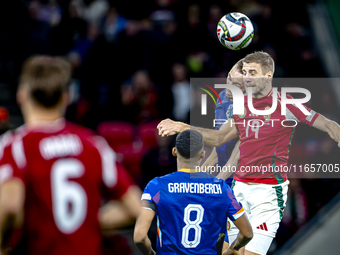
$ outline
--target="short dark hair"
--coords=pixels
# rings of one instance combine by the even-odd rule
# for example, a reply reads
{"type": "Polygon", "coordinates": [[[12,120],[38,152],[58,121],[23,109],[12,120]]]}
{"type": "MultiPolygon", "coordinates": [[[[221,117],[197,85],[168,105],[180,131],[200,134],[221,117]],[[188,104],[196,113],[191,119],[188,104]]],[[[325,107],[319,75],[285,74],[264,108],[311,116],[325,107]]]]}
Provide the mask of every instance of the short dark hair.
{"type": "Polygon", "coordinates": [[[40,55],[42,56],[33,56],[26,60],[23,66],[20,79],[20,85],[23,86],[23,85],[27,86],[29,95],[32,100],[42,106],[46,108],[52,108],[58,105],[61,101],[63,92],[67,89],[69,81],[71,77],[71,66],[69,62],[60,57],[56,57],[46,56],[40,55]]]}
{"type": "Polygon", "coordinates": [[[272,57],[267,53],[262,51],[256,51],[254,52],[249,54],[241,61],[244,63],[259,63],[261,66],[262,70],[262,74],[265,74],[269,72],[270,71],[274,73],[274,69],[275,69],[274,65],[274,61],[272,57]]]}
{"type": "Polygon", "coordinates": [[[187,158],[187,159],[196,157],[198,153],[202,150],[203,146],[204,146],[203,137],[200,132],[199,132],[195,130],[185,130],[178,135],[176,139],[176,144],[175,146],[178,152],[182,157],[187,158]]]}

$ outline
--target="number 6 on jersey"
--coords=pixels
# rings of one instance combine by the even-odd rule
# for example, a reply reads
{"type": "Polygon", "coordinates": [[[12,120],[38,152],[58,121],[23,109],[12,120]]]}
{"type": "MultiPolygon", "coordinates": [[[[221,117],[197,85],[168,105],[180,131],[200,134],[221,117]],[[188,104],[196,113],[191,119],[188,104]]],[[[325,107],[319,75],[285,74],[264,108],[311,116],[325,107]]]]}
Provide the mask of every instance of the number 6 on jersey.
{"type": "Polygon", "coordinates": [[[69,178],[79,178],[84,175],[84,166],[78,159],[59,159],[52,165],[51,176],[51,188],[52,194],[53,214],[56,225],[60,231],[66,234],[70,234],[76,231],[84,222],[87,212],[87,196],[83,187],[78,183],[73,181],[69,181],[69,178]],[[72,206],[72,211],[69,213],[69,202],[72,206]]]}

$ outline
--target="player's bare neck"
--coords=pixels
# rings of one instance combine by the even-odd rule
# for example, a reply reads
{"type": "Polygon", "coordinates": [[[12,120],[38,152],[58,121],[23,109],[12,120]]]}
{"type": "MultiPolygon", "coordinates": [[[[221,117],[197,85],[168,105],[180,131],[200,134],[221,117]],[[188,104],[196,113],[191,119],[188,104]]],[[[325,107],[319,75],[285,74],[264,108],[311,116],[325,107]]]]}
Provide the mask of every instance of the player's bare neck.
{"type": "Polygon", "coordinates": [[[260,98],[266,97],[268,95],[272,88],[272,85],[270,84],[268,84],[263,90],[256,94],[253,94],[253,98],[259,99],[260,98]]]}
{"type": "Polygon", "coordinates": [[[191,159],[184,159],[186,160],[181,159],[181,161],[177,160],[177,170],[184,169],[196,169],[196,166],[200,166],[200,161],[198,161],[191,159]]]}
{"type": "Polygon", "coordinates": [[[63,111],[59,108],[55,108],[47,109],[40,107],[35,107],[31,105],[27,105],[27,108],[23,111],[24,115],[25,124],[29,127],[31,126],[42,125],[49,125],[49,122],[52,122],[63,118],[63,111]]]}

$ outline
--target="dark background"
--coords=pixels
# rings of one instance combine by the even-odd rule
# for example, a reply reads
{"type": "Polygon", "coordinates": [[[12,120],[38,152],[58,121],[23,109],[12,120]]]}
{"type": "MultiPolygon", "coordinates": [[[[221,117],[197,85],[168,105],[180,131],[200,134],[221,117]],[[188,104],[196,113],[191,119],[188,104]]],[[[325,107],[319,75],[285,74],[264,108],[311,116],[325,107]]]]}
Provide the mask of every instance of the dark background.
{"type": "MultiPolygon", "coordinates": [[[[22,63],[28,57],[35,54],[62,55],[70,61],[74,69],[71,87],[72,103],[67,112],[67,119],[86,126],[105,136],[137,183],[143,189],[148,181],[154,177],[175,171],[176,160],[171,156],[172,138],[158,138],[154,128],[160,119],[169,118],[189,122],[190,110],[196,111],[199,103],[190,93],[190,77],[225,77],[235,62],[255,50],[264,50],[274,58],[276,65],[275,77],[326,77],[326,71],[321,63],[310,25],[306,6],[316,4],[313,0],[290,0],[280,1],[258,0],[189,1],[183,0],[112,1],[100,0],[0,0],[0,104],[5,107],[0,109],[0,130],[4,130],[22,125],[22,117],[14,99],[22,63]],[[228,50],[219,43],[216,36],[216,25],[224,14],[234,11],[242,12],[252,20],[255,30],[253,41],[248,48],[238,51],[228,50]]],[[[281,226],[271,249],[270,254],[283,244],[303,225],[309,221],[339,190],[339,179],[311,179],[291,178],[289,198],[281,226]]],[[[308,127],[299,127],[296,131],[289,162],[293,164],[316,163],[336,163],[340,151],[335,144],[327,135],[308,127]]],[[[340,118],[335,93],[326,81],[319,85],[300,85],[312,91],[312,99],[308,106],[339,123],[340,118]]],[[[105,240],[105,245],[112,254],[132,254],[125,238],[116,236],[105,240]]]]}

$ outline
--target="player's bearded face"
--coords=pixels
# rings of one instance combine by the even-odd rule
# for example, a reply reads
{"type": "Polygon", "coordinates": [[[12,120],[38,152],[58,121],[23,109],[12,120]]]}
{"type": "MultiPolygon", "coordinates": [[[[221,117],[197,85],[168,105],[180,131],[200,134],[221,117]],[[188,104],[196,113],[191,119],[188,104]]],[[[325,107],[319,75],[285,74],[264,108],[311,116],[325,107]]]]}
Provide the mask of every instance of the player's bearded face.
{"type": "Polygon", "coordinates": [[[243,70],[243,76],[244,84],[247,89],[252,87],[252,91],[253,95],[255,95],[261,92],[266,86],[267,77],[266,76],[262,74],[262,69],[260,64],[256,63],[245,63],[244,62],[242,72],[243,70]]]}

